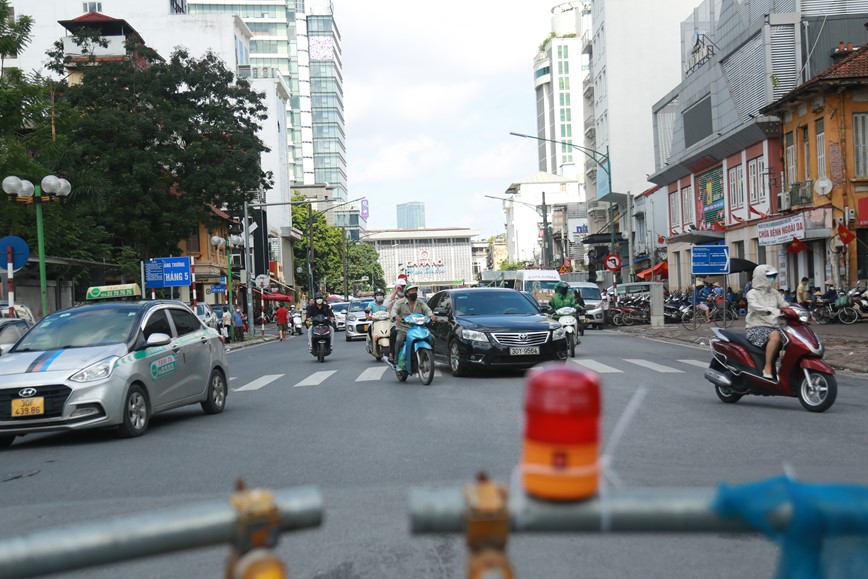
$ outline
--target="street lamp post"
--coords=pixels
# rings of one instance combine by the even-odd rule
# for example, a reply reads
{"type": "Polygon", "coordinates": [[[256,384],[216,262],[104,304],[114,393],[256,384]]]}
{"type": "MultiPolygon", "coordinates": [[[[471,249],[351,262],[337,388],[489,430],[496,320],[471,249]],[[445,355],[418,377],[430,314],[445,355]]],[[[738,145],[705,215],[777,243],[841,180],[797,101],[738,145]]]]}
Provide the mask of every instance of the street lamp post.
{"type": "Polygon", "coordinates": [[[548,267],[550,262],[549,255],[550,248],[548,227],[547,208],[545,196],[545,192],[542,192],[542,204],[539,206],[529,203],[508,198],[486,195],[484,197],[517,203],[533,208],[543,218],[543,232],[542,263],[543,267],[548,267]]]}
{"type": "MultiPolygon", "coordinates": [[[[569,146],[581,152],[597,164],[606,173],[607,177],[608,191],[612,193],[611,161],[607,144],[605,153],[593,149],[589,149],[572,143],[512,132],[509,135],[569,146]]],[[[610,232],[611,236],[610,247],[610,251],[614,253],[615,247],[614,214],[614,204],[610,204],[610,209],[611,227],[610,232]]]]}
{"type": "Polygon", "coordinates": [[[229,235],[228,240],[216,235],[211,237],[211,244],[216,248],[225,247],[227,258],[227,304],[231,310],[234,306],[232,291],[232,257],[231,248],[235,248],[243,246],[243,239],[237,235],[229,235]]]}
{"type": "Polygon", "coordinates": [[[29,181],[21,179],[15,176],[9,176],[3,179],[2,184],[3,191],[20,202],[27,203],[35,202],[37,223],[37,239],[39,258],[40,292],[41,296],[42,316],[48,315],[47,284],[45,262],[44,237],[42,211],[42,196],[43,190],[47,195],[49,201],[57,200],[62,201],[71,191],[71,184],[65,179],[59,178],[53,175],[48,175],[42,179],[41,184],[35,186],[29,181]]]}

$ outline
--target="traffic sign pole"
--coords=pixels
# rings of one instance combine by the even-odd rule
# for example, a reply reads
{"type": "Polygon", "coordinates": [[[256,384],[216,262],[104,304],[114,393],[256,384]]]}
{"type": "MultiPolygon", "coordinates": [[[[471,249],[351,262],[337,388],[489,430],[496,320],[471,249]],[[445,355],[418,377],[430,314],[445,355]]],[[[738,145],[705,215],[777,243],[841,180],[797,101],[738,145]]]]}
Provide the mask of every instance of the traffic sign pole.
{"type": "Polygon", "coordinates": [[[11,245],[7,247],[7,275],[8,293],[9,317],[15,317],[14,302],[14,284],[13,273],[14,269],[13,267],[14,251],[11,245]]]}

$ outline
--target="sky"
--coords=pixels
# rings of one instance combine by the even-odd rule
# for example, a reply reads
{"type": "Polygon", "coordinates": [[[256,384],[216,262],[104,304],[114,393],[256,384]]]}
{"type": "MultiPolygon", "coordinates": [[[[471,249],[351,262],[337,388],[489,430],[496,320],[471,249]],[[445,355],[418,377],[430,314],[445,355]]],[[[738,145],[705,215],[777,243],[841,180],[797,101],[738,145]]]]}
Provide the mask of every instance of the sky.
{"type": "Polygon", "coordinates": [[[510,184],[538,171],[535,141],[508,135],[512,132],[536,134],[536,117],[533,64],[539,46],[551,31],[551,8],[560,2],[553,0],[334,0],[335,20],[342,36],[342,46],[349,199],[365,196],[369,202],[368,230],[397,227],[396,204],[412,201],[424,201],[427,227],[470,227],[485,237],[504,232],[504,218],[500,202],[484,195],[502,196],[510,184]]]}

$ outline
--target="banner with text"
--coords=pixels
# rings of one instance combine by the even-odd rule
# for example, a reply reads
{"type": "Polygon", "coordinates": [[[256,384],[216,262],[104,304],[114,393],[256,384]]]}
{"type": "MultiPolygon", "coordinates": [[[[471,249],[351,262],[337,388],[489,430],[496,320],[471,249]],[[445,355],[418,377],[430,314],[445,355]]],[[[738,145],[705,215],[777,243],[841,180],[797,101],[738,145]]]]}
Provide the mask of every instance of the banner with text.
{"type": "Polygon", "coordinates": [[[805,222],[803,213],[783,218],[757,223],[757,232],[759,245],[764,246],[770,246],[784,244],[791,242],[794,238],[801,239],[805,239],[805,222]]]}

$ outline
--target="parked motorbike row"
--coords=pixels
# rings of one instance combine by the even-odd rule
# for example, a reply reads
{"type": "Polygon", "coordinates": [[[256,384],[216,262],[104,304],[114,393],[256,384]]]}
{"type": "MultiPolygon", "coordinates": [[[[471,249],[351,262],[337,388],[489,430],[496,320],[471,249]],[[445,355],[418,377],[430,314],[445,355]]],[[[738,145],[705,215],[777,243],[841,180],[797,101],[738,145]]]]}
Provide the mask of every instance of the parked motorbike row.
{"type": "Polygon", "coordinates": [[[616,303],[611,304],[606,312],[606,322],[615,326],[627,326],[645,324],[650,323],[650,295],[642,293],[629,296],[621,296],[616,303]]]}
{"type": "Polygon", "coordinates": [[[838,322],[849,325],[859,321],[868,320],[868,290],[862,290],[861,281],[850,292],[839,290],[837,299],[833,301],[819,299],[811,306],[811,315],[818,323],[823,324],[838,322]]]}

